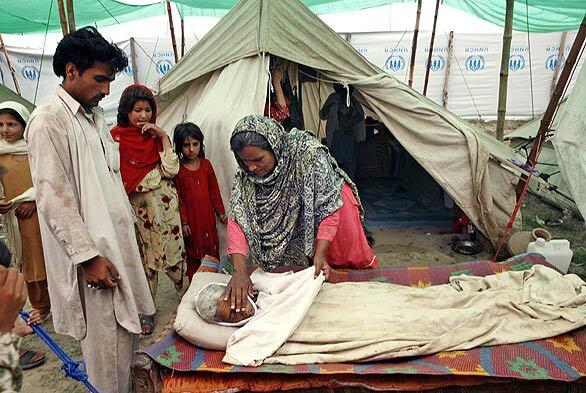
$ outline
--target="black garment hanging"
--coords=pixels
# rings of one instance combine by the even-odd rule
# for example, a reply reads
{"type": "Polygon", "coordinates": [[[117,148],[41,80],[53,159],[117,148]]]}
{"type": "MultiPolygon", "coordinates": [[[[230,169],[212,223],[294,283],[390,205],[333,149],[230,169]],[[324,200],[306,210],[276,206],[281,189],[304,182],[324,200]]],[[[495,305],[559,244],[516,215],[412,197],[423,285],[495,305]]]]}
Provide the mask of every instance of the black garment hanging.
{"type": "Polygon", "coordinates": [[[326,142],[331,154],[336,160],[338,164],[349,176],[354,182],[356,177],[357,157],[357,142],[361,142],[365,140],[366,136],[366,129],[363,108],[357,99],[352,96],[353,88],[352,86],[345,87],[340,84],[334,84],[334,92],[327,99],[320,111],[320,118],[326,121],[326,142]],[[347,99],[350,95],[349,106],[347,99]]]}

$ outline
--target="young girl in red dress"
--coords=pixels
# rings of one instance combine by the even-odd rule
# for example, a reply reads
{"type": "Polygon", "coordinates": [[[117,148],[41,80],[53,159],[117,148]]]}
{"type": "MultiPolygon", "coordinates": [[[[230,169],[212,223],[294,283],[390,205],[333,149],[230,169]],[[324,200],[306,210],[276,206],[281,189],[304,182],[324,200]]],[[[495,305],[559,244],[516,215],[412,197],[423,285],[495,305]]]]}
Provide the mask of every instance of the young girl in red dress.
{"type": "Polygon", "coordinates": [[[187,275],[190,280],[199,267],[202,257],[209,255],[219,259],[219,243],[216,226],[216,214],[224,225],[227,220],[218,184],[212,164],[205,157],[203,139],[203,134],[197,125],[190,122],[177,125],[174,131],[174,143],[176,152],[181,161],[179,173],[174,178],[179,198],[179,207],[187,255],[187,275]]]}

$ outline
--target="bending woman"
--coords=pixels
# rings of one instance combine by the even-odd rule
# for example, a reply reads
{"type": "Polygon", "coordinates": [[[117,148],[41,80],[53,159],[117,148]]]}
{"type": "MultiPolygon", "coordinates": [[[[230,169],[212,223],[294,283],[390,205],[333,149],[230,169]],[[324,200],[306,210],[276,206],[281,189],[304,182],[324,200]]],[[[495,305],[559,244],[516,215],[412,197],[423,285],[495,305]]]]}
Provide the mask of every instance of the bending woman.
{"type": "Polygon", "coordinates": [[[375,268],[378,262],[367,242],[362,226],[362,210],[355,185],[338,166],[325,147],[310,132],[294,129],[287,133],[277,121],[258,115],[251,115],[239,120],[229,142],[239,165],[236,172],[230,201],[231,211],[228,226],[228,249],[234,268],[234,274],[226,290],[225,299],[230,299],[232,308],[239,312],[252,286],[246,266],[246,257],[249,251],[252,261],[265,271],[282,271],[295,266],[307,267],[313,262],[316,276],[322,270],[329,279],[330,265],[354,268],[375,268]]]}

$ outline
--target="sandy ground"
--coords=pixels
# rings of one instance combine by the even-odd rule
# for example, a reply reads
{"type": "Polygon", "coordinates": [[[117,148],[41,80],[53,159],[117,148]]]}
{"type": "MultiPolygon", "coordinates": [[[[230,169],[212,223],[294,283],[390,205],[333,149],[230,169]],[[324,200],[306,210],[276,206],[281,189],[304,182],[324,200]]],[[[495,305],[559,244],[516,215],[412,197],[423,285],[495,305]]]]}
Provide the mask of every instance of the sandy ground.
{"type": "MultiPolygon", "coordinates": [[[[381,266],[422,266],[440,264],[449,264],[472,259],[489,259],[491,254],[484,252],[473,257],[456,254],[451,249],[451,240],[454,234],[448,234],[432,229],[408,229],[378,230],[373,230],[376,242],[374,249],[381,262],[381,266]]],[[[23,392],[27,393],[72,392],[85,392],[82,384],[65,377],[58,359],[34,336],[29,336],[23,340],[23,348],[41,350],[47,352],[47,360],[46,364],[38,368],[24,372],[23,392]]],[[[145,347],[151,344],[161,333],[179,301],[169,279],[162,274],[159,279],[159,287],[156,300],[157,310],[157,319],[154,335],[140,339],[140,347],[145,347]]],[[[75,360],[82,358],[79,344],[69,337],[55,334],[50,320],[45,326],[48,331],[75,360]]]]}

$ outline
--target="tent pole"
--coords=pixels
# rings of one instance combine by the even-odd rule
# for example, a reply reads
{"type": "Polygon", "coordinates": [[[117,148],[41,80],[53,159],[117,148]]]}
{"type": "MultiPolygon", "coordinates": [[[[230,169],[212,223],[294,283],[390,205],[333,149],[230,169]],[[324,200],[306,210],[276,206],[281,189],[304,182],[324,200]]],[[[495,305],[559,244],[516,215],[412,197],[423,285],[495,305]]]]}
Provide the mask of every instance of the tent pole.
{"type": "Polygon", "coordinates": [[[134,84],[138,84],[138,73],[136,59],[136,51],[135,44],[136,46],[135,40],[132,36],[130,39],[130,47],[132,66],[131,65],[132,70],[133,80],[134,84]]]}
{"type": "MultiPolygon", "coordinates": [[[[529,155],[525,164],[532,168],[535,164],[538,156],[544,143],[548,133],[551,121],[564,92],[577,59],[586,38],[586,15],[582,21],[563,68],[553,94],[541,121],[539,130],[535,138],[529,155]]],[[[517,199],[519,198],[527,182],[527,176],[523,175],[519,181],[516,188],[517,199]]]]}
{"type": "Polygon", "coordinates": [[[506,9],[505,24],[504,28],[502,49],[500,75],[497,120],[496,137],[499,141],[503,141],[507,98],[508,78],[510,51],[512,35],[513,14],[514,8],[514,0],[506,0],[506,9]]]}
{"type": "Polygon", "coordinates": [[[185,53],[185,29],[184,18],[182,17],[180,18],[181,34],[181,58],[184,57],[185,53]]]}
{"type": "Polygon", "coordinates": [[[430,43],[427,63],[426,66],[426,70],[424,82],[423,95],[426,95],[428,86],[429,78],[431,63],[432,55],[434,44],[438,14],[440,2],[440,0],[436,0],[436,4],[435,9],[433,25],[430,43]]]}
{"type": "Polygon", "coordinates": [[[409,69],[409,76],[408,83],[409,87],[412,87],[415,61],[417,45],[417,41],[419,29],[420,16],[421,14],[422,0],[418,0],[416,18],[415,27],[413,35],[411,55],[409,69]]]}
{"type": "Polygon", "coordinates": [[[66,0],[67,15],[68,23],[68,28],[69,32],[72,32],[76,30],[75,23],[75,17],[73,4],[73,0],[66,0]]]}
{"type": "Polygon", "coordinates": [[[565,45],[567,37],[567,32],[563,32],[561,38],[558,54],[557,61],[557,65],[553,75],[551,83],[550,96],[553,95],[556,85],[556,84],[559,74],[563,57],[565,45]]]}
{"type": "Polygon", "coordinates": [[[172,44],[174,55],[175,63],[177,63],[179,59],[178,58],[178,54],[176,41],[174,28],[173,23],[173,19],[172,15],[171,4],[169,0],[167,0],[166,3],[167,10],[169,22],[169,26],[171,35],[172,44]]]}
{"type": "Polygon", "coordinates": [[[453,53],[453,40],[454,32],[450,30],[448,41],[448,52],[446,62],[446,67],[444,83],[443,92],[443,107],[447,107],[448,101],[448,87],[449,79],[451,64],[451,60],[453,53]]]}
{"type": "Polygon", "coordinates": [[[7,67],[8,67],[11,74],[16,91],[20,96],[21,94],[20,87],[17,80],[14,68],[12,66],[9,58],[8,53],[1,34],[0,35],[0,47],[4,55],[6,62],[7,67]]]}
{"type": "Polygon", "coordinates": [[[60,22],[62,30],[63,36],[67,35],[69,33],[68,28],[68,26],[67,17],[63,0],[58,0],[58,7],[60,22]]]}

